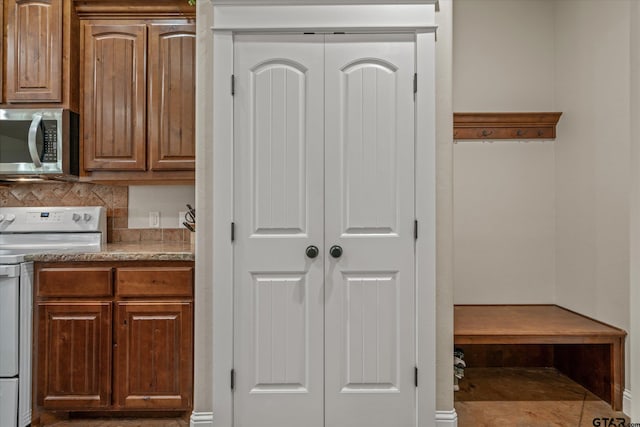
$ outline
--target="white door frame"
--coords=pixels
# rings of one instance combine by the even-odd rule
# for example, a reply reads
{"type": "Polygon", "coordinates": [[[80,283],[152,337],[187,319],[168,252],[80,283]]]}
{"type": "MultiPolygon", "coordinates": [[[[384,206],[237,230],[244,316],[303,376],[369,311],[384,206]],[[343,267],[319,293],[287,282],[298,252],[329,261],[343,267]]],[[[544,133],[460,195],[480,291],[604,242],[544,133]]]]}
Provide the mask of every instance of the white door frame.
{"type": "Polygon", "coordinates": [[[195,378],[196,408],[191,419],[191,426],[231,427],[233,422],[233,405],[230,377],[233,361],[233,248],[229,233],[233,217],[233,99],[231,95],[230,80],[233,73],[233,33],[238,32],[331,32],[335,31],[372,33],[399,32],[416,34],[416,65],[418,90],[415,103],[416,169],[416,216],[419,223],[419,236],[416,242],[417,322],[417,365],[419,369],[417,396],[417,414],[419,427],[435,426],[436,372],[436,175],[435,11],[436,0],[408,0],[400,2],[373,0],[352,0],[338,6],[334,0],[272,0],[279,6],[268,6],[269,0],[199,0],[198,16],[208,17],[204,21],[212,23],[209,34],[199,34],[197,52],[213,53],[213,60],[198,68],[196,87],[213,89],[213,93],[199,94],[198,105],[212,106],[213,111],[198,112],[199,123],[196,196],[196,205],[211,209],[199,220],[196,247],[196,296],[204,298],[196,300],[196,318],[211,319],[209,325],[196,325],[196,349],[202,349],[198,342],[210,344],[211,355],[205,360],[197,353],[195,378]],[[211,408],[204,408],[198,395],[199,390],[211,395],[211,408]],[[213,140],[201,141],[200,135],[211,135],[213,140]],[[199,375],[198,366],[212,375],[199,375]]]}

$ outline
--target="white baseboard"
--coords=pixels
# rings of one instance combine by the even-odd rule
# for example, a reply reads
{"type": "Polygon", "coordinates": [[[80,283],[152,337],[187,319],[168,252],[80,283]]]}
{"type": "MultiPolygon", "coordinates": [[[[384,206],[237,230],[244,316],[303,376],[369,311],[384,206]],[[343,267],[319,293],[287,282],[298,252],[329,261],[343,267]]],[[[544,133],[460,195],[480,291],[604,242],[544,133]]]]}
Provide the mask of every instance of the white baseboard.
{"type": "MultiPolygon", "coordinates": [[[[455,409],[448,411],[436,411],[436,427],[457,427],[457,414],[455,409]]],[[[190,426],[193,427],[213,427],[213,412],[193,412],[191,415],[190,426]]]]}
{"type": "Polygon", "coordinates": [[[436,411],[436,427],[457,427],[457,412],[453,409],[449,411],[436,411]]]}
{"type": "Polygon", "coordinates": [[[213,412],[197,412],[193,411],[191,415],[190,422],[190,427],[213,427],[213,412]]]}
{"type": "Polygon", "coordinates": [[[630,416],[631,412],[632,398],[630,390],[626,389],[625,389],[623,393],[623,413],[628,416],[630,416]]]}

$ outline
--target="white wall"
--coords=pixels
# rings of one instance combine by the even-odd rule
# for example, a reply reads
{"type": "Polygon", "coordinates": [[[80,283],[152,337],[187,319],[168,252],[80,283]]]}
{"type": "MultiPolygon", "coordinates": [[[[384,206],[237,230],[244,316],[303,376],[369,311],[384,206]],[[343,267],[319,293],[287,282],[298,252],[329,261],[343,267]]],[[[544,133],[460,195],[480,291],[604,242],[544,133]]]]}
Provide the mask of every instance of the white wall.
{"type": "MultiPolygon", "coordinates": [[[[459,141],[454,147],[454,303],[459,304],[488,303],[553,303],[555,298],[554,221],[554,143],[509,141],[489,143],[459,141]]],[[[553,111],[554,45],[554,3],[546,0],[454,0],[453,109],[457,112],[530,111],[553,111]]]]}
{"type": "Polygon", "coordinates": [[[213,116],[213,77],[211,73],[213,67],[213,9],[209,1],[198,1],[197,5],[196,34],[196,51],[198,58],[196,62],[196,140],[196,195],[198,218],[198,225],[207,220],[210,224],[197,227],[195,250],[195,262],[194,337],[194,390],[191,426],[207,426],[211,415],[214,383],[213,364],[218,362],[213,360],[213,336],[212,331],[214,298],[211,280],[214,276],[212,258],[214,237],[212,232],[213,228],[213,199],[210,189],[214,174],[211,166],[213,158],[213,129],[211,125],[213,116]],[[200,416],[202,422],[197,421],[200,416]]]}
{"type": "Polygon", "coordinates": [[[436,44],[436,182],[437,189],[436,194],[436,244],[437,248],[436,259],[436,346],[436,411],[445,414],[453,410],[453,383],[451,363],[453,344],[453,179],[453,162],[452,143],[453,139],[452,100],[452,71],[453,61],[452,52],[453,42],[452,38],[453,28],[453,0],[440,0],[440,10],[436,15],[436,22],[438,26],[438,40],[436,44]]]}
{"type": "Polygon", "coordinates": [[[130,185],[129,190],[128,223],[128,228],[150,228],[149,221],[149,212],[160,212],[160,228],[178,228],[182,227],[183,217],[178,214],[187,210],[186,205],[188,203],[195,208],[195,189],[193,185],[149,186],[138,186],[130,185]]]}
{"type": "MultiPolygon", "coordinates": [[[[630,335],[627,341],[627,353],[635,355],[640,354],[640,295],[640,262],[635,261],[640,259],[640,120],[631,120],[631,136],[630,145],[631,157],[630,168],[631,172],[630,229],[630,261],[630,284],[630,306],[634,308],[630,310],[630,335]]],[[[630,91],[631,103],[631,118],[640,117],[640,2],[631,2],[631,87],[630,91]]],[[[626,367],[630,377],[627,389],[632,384],[640,385],[640,358],[634,356],[626,367]]],[[[629,414],[632,422],[640,423],[640,387],[636,386],[634,393],[636,397],[632,402],[629,414]]]]}
{"type": "Polygon", "coordinates": [[[455,276],[454,299],[456,304],[492,304],[553,303],[555,291],[554,286],[554,142],[514,142],[506,141],[485,143],[474,142],[458,142],[454,147],[454,202],[455,276]]]}
{"type": "Polygon", "coordinates": [[[556,141],[556,291],[558,304],[629,331],[629,257],[630,131],[630,30],[631,0],[608,1],[605,8],[601,0],[563,0],[556,2],[556,108],[563,112],[556,141]]]}
{"type": "Polygon", "coordinates": [[[453,79],[453,106],[455,112],[526,111],[553,111],[553,88],[554,2],[546,0],[454,0],[453,54],[454,58],[453,79]]]}

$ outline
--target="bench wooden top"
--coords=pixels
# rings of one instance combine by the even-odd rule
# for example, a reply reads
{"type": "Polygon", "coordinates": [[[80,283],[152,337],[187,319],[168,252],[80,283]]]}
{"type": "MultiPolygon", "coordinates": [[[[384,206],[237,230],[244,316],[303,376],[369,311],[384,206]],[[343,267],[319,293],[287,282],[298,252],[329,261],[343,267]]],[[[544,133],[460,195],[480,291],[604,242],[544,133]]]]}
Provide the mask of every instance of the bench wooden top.
{"type": "Polygon", "coordinates": [[[532,339],[532,344],[536,341],[557,342],[573,342],[581,337],[606,341],[615,338],[624,337],[627,332],[555,305],[455,305],[454,310],[454,329],[455,341],[460,343],[481,340],[486,343],[493,338],[503,343],[503,338],[509,337],[525,339],[532,339]]]}
{"type": "Polygon", "coordinates": [[[602,398],[611,402],[613,409],[617,411],[622,409],[624,382],[624,344],[626,332],[622,330],[555,305],[456,305],[454,309],[454,341],[455,345],[482,344],[490,345],[501,344],[507,345],[516,344],[542,344],[561,345],[560,349],[566,349],[565,345],[578,345],[572,348],[578,352],[570,354],[577,355],[591,353],[586,347],[594,344],[606,346],[608,357],[600,359],[586,358],[580,366],[580,372],[573,372],[578,377],[594,377],[586,371],[592,370],[602,373],[591,385],[590,390],[599,390],[596,394],[602,398]]]}

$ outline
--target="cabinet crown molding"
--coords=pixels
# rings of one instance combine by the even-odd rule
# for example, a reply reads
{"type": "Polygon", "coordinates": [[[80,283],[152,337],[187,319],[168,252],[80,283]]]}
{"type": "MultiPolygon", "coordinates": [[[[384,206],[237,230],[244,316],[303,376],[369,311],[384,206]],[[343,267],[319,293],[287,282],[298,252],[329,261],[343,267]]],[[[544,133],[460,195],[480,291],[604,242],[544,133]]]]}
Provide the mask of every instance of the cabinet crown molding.
{"type": "Polygon", "coordinates": [[[145,19],[164,18],[183,18],[195,19],[196,13],[195,7],[188,4],[187,0],[136,0],[130,3],[123,2],[122,0],[74,0],[74,5],[77,13],[80,18],[99,18],[103,19],[114,18],[120,19],[133,18],[145,19]]]}

